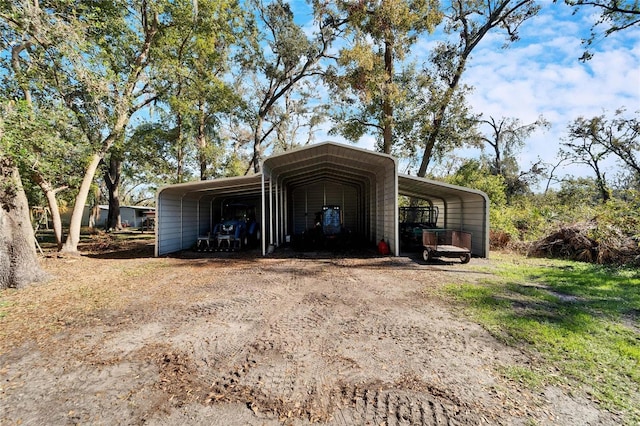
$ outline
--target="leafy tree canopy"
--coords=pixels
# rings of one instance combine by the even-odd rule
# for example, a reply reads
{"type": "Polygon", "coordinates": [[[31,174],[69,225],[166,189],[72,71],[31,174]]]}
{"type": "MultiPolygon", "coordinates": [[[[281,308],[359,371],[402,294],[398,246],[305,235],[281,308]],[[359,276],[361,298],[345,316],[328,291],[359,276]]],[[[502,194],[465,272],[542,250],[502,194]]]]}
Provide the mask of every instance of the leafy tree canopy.
{"type": "MultiPolygon", "coordinates": [[[[636,0],[565,0],[565,3],[576,8],[576,10],[580,8],[591,7],[598,11],[599,15],[597,20],[592,27],[590,35],[584,42],[587,46],[592,45],[599,37],[601,33],[606,37],[616,32],[622,31],[640,25],[640,3],[636,0]]],[[[583,61],[591,58],[594,55],[587,49],[581,58],[583,61]]]]}

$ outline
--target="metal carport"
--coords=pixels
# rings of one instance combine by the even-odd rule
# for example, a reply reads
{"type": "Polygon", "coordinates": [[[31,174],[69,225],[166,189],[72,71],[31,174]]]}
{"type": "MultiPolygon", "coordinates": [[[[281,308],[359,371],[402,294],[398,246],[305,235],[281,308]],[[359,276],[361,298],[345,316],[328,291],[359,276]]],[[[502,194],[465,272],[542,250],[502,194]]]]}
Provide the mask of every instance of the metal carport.
{"type": "Polygon", "coordinates": [[[486,194],[481,191],[449,184],[438,181],[401,174],[398,178],[398,194],[421,199],[428,201],[430,205],[438,207],[440,213],[437,224],[439,228],[462,230],[472,233],[472,255],[480,257],[488,257],[489,251],[489,200],[486,194]]]}
{"type": "Polygon", "coordinates": [[[398,174],[396,161],[392,156],[332,142],[325,142],[274,155],[264,160],[261,174],[244,177],[226,178],[172,185],[159,189],[157,196],[156,242],[155,255],[159,256],[193,247],[198,238],[213,228],[217,212],[225,201],[249,201],[257,205],[261,226],[261,247],[263,255],[267,253],[269,246],[276,248],[284,243],[290,236],[304,231],[315,211],[324,204],[342,204],[345,223],[367,241],[375,244],[381,239],[388,241],[392,254],[399,255],[398,196],[403,195],[424,199],[441,210],[438,226],[470,231],[473,235],[473,255],[483,257],[488,257],[488,199],[482,192],[430,180],[398,174]]]}
{"type": "Polygon", "coordinates": [[[224,201],[229,199],[240,200],[253,199],[259,204],[262,197],[262,175],[253,176],[225,178],[164,186],[158,190],[156,202],[156,232],[155,255],[159,256],[190,248],[195,244],[199,235],[203,235],[213,229],[217,209],[224,201]]]}
{"type": "MultiPolygon", "coordinates": [[[[354,232],[373,243],[383,239],[389,243],[391,251],[396,253],[399,246],[397,230],[397,204],[398,200],[397,185],[397,161],[391,156],[332,142],[326,142],[271,156],[263,161],[264,195],[263,215],[268,213],[272,220],[262,222],[268,225],[269,245],[280,246],[287,236],[301,231],[295,227],[324,204],[342,204],[346,221],[354,232]],[[304,195],[305,203],[298,201],[304,195]]],[[[264,240],[263,253],[266,249],[264,240]]]]}

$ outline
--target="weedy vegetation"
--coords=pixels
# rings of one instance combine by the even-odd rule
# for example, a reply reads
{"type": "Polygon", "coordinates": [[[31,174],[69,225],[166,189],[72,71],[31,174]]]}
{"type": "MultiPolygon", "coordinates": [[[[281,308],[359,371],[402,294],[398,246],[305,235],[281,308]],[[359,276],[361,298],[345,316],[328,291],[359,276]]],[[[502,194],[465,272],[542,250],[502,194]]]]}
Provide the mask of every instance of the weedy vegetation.
{"type": "Polygon", "coordinates": [[[628,424],[640,424],[640,270],[563,260],[531,259],[515,255],[495,254],[496,267],[490,279],[473,284],[449,285],[444,290],[447,296],[453,296],[454,302],[463,306],[465,312],[479,322],[496,337],[507,344],[518,347],[531,354],[536,361],[531,368],[504,368],[501,372],[504,377],[534,388],[549,385],[567,386],[598,402],[609,411],[620,413],[628,424]]]}

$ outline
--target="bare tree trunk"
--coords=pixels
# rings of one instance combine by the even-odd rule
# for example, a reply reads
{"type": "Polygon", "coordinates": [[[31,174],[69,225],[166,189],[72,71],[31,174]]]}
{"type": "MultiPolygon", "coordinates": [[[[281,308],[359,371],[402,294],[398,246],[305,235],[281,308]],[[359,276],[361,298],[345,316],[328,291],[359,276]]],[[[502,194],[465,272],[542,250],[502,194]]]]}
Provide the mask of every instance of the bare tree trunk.
{"type": "Polygon", "coordinates": [[[458,84],[466,65],[466,56],[463,56],[459,62],[452,80],[448,86],[434,118],[432,125],[433,130],[429,135],[422,158],[420,167],[417,175],[420,177],[425,177],[429,163],[433,154],[433,150],[442,130],[442,124],[444,120],[446,112],[451,102],[451,100],[458,86],[458,84]]]}
{"type": "Polygon", "coordinates": [[[101,191],[99,186],[94,186],[93,198],[94,200],[91,209],[89,217],[89,221],[88,225],[91,230],[94,230],[97,226],[97,222],[100,216],[100,209],[99,205],[101,196],[101,191]]]}
{"type": "Polygon", "coordinates": [[[112,153],[109,162],[109,166],[104,176],[105,181],[109,194],[109,207],[107,221],[105,228],[108,230],[122,230],[122,227],[120,211],[119,188],[121,169],[121,162],[116,155],[112,153]]]}
{"type": "Polygon", "coordinates": [[[259,114],[258,119],[255,130],[254,137],[254,142],[252,162],[254,171],[257,174],[261,172],[262,152],[262,127],[264,122],[264,118],[259,114]]]}
{"type": "Polygon", "coordinates": [[[206,180],[208,177],[207,169],[209,159],[207,153],[206,124],[206,116],[205,107],[204,103],[200,103],[199,108],[198,126],[196,138],[196,141],[199,153],[200,176],[200,180],[206,180]]]}
{"type": "Polygon", "coordinates": [[[20,288],[32,283],[46,280],[47,275],[41,268],[38,261],[33,230],[30,219],[28,202],[23,188],[18,170],[8,158],[0,158],[0,289],[11,288],[20,288]]]}
{"type": "Polygon", "coordinates": [[[177,122],[177,132],[176,138],[178,149],[176,155],[177,159],[177,163],[176,178],[178,183],[182,183],[184,179],[183,175],[184,163],[184,148],[183,144],[182,117],[182,113],[178,113],[176,118],[177,122]]]}
{"type": "Polygon", "coordinates": [[[100,208],[99,210],[99,206],[96,202],[91,208],[90,214],[89,217],[89,221],[88,225],[91,230],[92,228],[92,230],[96,228],[96,221],[98,220],[99,216],[100,208]]]}
{"type": "Polygon", "coordinates": [[[609,201],[611,197],[611,193],[606,182],[606,178],[604,173],[602,173],[597,163],[593,168],[595,172],[596,176],[596,184],[601,195],[603,204],[605,204],[609,201]]]}
{"type": "Polygon", "coordinates": [[[47,199],[51,215],[52,222],[56,243],[57,250],[61,250],[63,242],[62,225],[60,213],[59,208],[56,197],[58,190],[53,190],[49,189],[45,191],[45,196],[47,199]]]}
{"type": "Polygon", "coordinates": [[[65,253],[74,254],[78,254],[78,246],[80,239],[80,235],[83,215],[85,206],[94,176],[102,158],[101,154],[94,154],[92,159],[86,171],[77,196],[72,214],[69,230],[69,234],[62,248],[61,252],[65,253]]]}
{"type": "Polygon", "coordinates": [[[393,106],[390,97],[389,88],[393,83],[393,43],[389,41],[385,41],[385,48],[384,58],[385,64],[385,71],[387,79],[387,87],[384,94],[383,107],[383,121],[382,125],[383,129],[383,152],[386,154],[391,154],[392,145],[393,143],[392,139],[393,125],[393,106]]]}
{"type": "Polygon", "coordinates": [[[494,173],[497,175],[502,176],[506,178],[504,171],[499,141],[499,135],[496,139],[495,144],[491,144],[494,148],[495,159],[494,160],[494,173]]]}
{"type": "Polygon", "coordinates": [[[63,244],[62,225],[59,208],[57,201],[56,194],[62,190],[67,188],[66,186],[58,188],[54,190],[49,182],[45,180],[43,176],[35,170],[32,174],[33,179],[41,189],[46,197],[50,212],[53,226],[54,234],[56,240],[57,250],[61,249],[63,244]]]}
{"type": "Polygon", "coordinates": [[[56,240],[57,251],[62,248],[64,238],[61,217],[59,207],[57,202],[56,195],[59,191],[66,188],[59,188],[53,191],[49,192],[45,194],[49,202],[50,211],[54,233],[56,240]]]}

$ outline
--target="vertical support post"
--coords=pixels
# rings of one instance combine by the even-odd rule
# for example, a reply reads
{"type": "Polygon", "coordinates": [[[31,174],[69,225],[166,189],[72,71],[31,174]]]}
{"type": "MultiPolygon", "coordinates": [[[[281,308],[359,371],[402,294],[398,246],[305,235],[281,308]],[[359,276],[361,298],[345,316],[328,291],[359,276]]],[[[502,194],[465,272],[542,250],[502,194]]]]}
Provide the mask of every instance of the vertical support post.
{"type": "Polygon", "coordinates": [[[342,202],[341,211],[341,221],[340,225],[344,228],[344,224],[346,220],[345,217],[346,213],[345,198],[345,187],[343,184],[342,189],[342,191],[341,196],[342,194],[341,204],[342,202]]]}
{"type": "Polygon", "coordinates": [[[305,218],[305,230],[309,229],[308,212],[308,191],[306,187],[305,190],[305,210],[304,214],[305,218]]]}
{"type": "Polygon", "coordinates": [[[214,202],[214,198],[213,197],[210,201],[209,210],[209,232],[212,233],[213,233],[214,228],[213,217],[214,202]]]}
{"type": "Polygon", "coordinates": [[[161,218],[160,218],[162,207],[161,198],[160,196],[162,191],[158,191],[158,193],[156,196],[155,222],[154,231],[155,237],[155,241],[154,256],[159,257],[160,245],[161,242],[159,238],[160,233],[159,232],[159,226],[161,222],[161,218]]]}
{"type": "Polygon", "coordinates": [[[449,206],[447,201],[443,199],[444,215],[444,223],[443,227],[446,229],[450,228],[449,227],[449,222],[448,218],[449,214],[449,206]]]}
{"type": "Polygon", "coordinates": [[[279,184],[276,180],[275,185],[275,191],[274,195],[275,201],[275,245],[276,247],[280,245],[280,220],[279,189],[279,184]]]}
{"type": "Polygon", "coordinates": [[[266,214],[265,185],[265,173],[264,169],[261,176],[261,231],[262,229],[261,236],[261,241],[262,255],[265,256],[266,254],[266,239],[265,234],[266,228],[265,223],[266,225],[266,214]]]}
{"type": "Polygon", "coordinates": [[[273,230],[274,232],[273,225],[274,218],[273,211],[273,180],[272,175],[269,181],[269,237],[270,245],[274,245],[273,230]]]}
{"type": "Polygon", "coordinates": [[[286,237],[289,233],[288,215],[287,196],[286,187],[287,186],[283,185],[282,192],[282,196],[283,218],[283,233],[285,237],[285,244],[286,242],[286,237]]]}
{"type": "Polygon", "coordinates": [[[180,249],[182,250],[184,249],[183,242],[184,223],[183,202],[184,195],[182,195],[180,201],[180,249]]]}
{"type": "Polygon", "coordinates": [[[395,167],[393,172],[394,176],[394,210],[393,217],[394,222],[393,226],[394,232],[394,253],[396,257],[400,255],[399,216],[399,210],[398,199],[399,195],[398,190],[398,176],[397,167],[395,167]]]}

